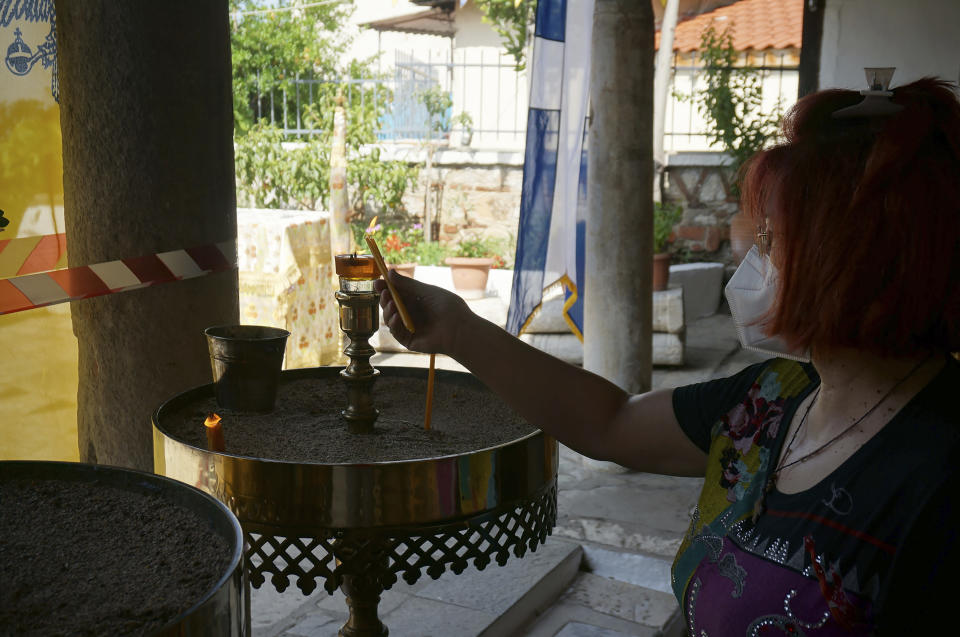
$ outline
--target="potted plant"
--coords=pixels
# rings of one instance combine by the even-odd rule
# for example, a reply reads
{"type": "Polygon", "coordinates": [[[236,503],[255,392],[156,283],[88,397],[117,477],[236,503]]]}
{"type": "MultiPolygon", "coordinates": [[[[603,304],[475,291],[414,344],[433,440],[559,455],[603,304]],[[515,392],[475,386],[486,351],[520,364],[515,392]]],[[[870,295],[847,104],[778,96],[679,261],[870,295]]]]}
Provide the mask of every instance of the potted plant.
{"type": "Polygon", "coordinates": [[[654,229],[653,234],[654,244],[653,253],[653,291],[666,290],[669,280],[669,271],[671,256],[667,249],[667,245],[675,224],[679,222],[682,216],[682,208],[678,206],[669,206],[657,201],[654,206],[653,223],[654,229]]]}
{"type": "Polygon", "coordinates": [[[473,131],[473,121],[471,115],[465,111],[462,111],[451,120],[451,123],[455,126],[459,126],[460,130],[460,146],[468,146],[471,144],[473,131]]]}
{"type": "Polygon", "coordinates": [[[464,238],[456,248],[453,256],[445,259],[446,264],[450,266],[454,287],[460,296],[466,299],[484,298],[486,291],[486,287],[490,268],[504,267],[506,262],[502,255],[502,242],[491,238],[464,238]]]}
{"type": "Polygon", "coordinates": [[[417,250],[416,259],[417,263],[426,266],[441,266],[445,264],[445,259],[450,253],[447,247],[438,241],[423,241],[416,246],[417,250]]]}
{"type": "Polygon", "coordinates": [[[379,224],[365,231],[369,234],[373,234],[381,250],[388,269],[395,270],[400,274],[413,278],[418,260],[419,247],[423,242],[423,235],[422,224],[417,223],[406,229],[394,227],[383,227],[379,224]]]}

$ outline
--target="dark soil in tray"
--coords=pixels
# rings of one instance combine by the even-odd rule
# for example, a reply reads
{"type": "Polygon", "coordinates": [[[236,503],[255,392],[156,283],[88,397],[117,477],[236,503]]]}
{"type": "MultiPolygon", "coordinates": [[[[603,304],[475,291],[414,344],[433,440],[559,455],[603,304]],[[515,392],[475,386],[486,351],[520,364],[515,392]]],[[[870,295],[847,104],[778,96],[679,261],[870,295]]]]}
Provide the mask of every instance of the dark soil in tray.
{"type": "Polygon", "coordinates": [[[457,383],[436,381],[430,432],[423,427],[427,383],[423,379],[382,376],[374,383],[374,403],[380,412],[373,435],[350,434],[340,412],[346,408],[346,388],[340,377],[296,379],[281,384],[275,410],[268,414],[238,414],[220,410],[212,396],[185,406],[165,417],[162,427],[173,436],[189,444],[203,448],[207,445],[203,421],[210,412],[221,414],[227,454],[312,463],[362,463],[417,459],[464,453],[516,440],[535,430],[491,392],[457,383]]]}
{"type": "Polygon", "coordinates": [[[148,635],[199,602],[225,574],[230,563],[231,548],[200,516],[159,496],[133,492],[100,483],[17,479],[0,482],[0,635],[148,635]]]}

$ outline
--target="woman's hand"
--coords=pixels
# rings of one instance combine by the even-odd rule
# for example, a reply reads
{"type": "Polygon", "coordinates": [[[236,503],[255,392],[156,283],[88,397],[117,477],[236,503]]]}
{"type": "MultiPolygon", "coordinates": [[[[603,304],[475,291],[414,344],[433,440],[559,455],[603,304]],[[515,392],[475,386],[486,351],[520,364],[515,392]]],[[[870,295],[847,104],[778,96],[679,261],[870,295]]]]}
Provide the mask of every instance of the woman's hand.
{"type": "Polygon", "coordinates": [[[410,350],[427,353],[452,354],[455,350],[460,329],[475,317],[461,297],[444,289],[423,283],[391,271],[390,280],[408,311],[415,331],[412,335],[403,324],[395,302],[384,280],[375,280],[375,288],[380,294],[380,304],[383,309],[384,322],[398,341],[410,350]]]}

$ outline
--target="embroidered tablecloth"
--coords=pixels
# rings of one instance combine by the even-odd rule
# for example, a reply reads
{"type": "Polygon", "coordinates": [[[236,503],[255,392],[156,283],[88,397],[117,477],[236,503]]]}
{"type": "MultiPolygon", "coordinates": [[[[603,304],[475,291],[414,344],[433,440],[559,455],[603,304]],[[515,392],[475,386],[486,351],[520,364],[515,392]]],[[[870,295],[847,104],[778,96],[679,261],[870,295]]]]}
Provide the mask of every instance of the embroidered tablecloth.
{"type": "Polygon", "coordinates": [[[241,323],[282,327],[291,333],[287,343],[284,364],[286,369],[335,364],[340,360],[341,352],[337,305],[334,294],[337,284],[330,248],[328,212],[246,209],[238,209],[238,253],[241,323]]]}

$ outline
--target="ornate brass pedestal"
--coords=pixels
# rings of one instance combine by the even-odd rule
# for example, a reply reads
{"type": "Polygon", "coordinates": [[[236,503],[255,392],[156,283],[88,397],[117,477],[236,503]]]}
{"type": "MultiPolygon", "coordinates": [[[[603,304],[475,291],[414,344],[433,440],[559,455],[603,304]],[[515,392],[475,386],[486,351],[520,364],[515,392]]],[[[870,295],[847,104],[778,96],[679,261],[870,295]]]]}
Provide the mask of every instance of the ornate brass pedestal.
{"type": "MultiPolygon", "coordinates": [[[[542,543],[556,522],[557,441],[539,432],[494,447],[443,457],[357,464],[322,464],[236,456],[200,449],[172,436],[164,427],[164,416],[213,393],[212,384],[185,392],[162,405],[154,415],[154,471],[197,486],[216,496],[236,514],[246,534],[249,578],[254,587],[262,586],[268,573],[277,591],[284,591],[292,575],[305,595],[313,591],[320,577],[328,593],[342,587],[351,615],[339,633],[344,637],[385,637],[388,632],[376,613],[381,592],[396,583],[398,573],[412,585],[424,570],[436,580],[448,567],[457,575],[471,563],[482,570],[494,559],[502,566],[512,553],[519,558],[542,543]]],[[[341,287],[335,295],[340,306],[340,327],[351,340],[344,352],[351,360],[345,369],[317,368],[281,372],[281,384],[296,379],[342,377],[347,387],[344,436],[371,435],[379,413],[374,405],[374,384],[380,373],[369,364],[375,352],[368,340],[379,326],[378,297],[372,285],[377,273],[370,255],[344,254],[335,257],[341,287]]],[[[486,388],[469,374],[438,371],[437,382],[487,392],[486,388]]],[[[421,400],[426,396],[426,369],[390,368],[382,374],[422,379],[424,390],[410,399],[421,400]]]]}
{"type": "Polygon", "coordinates": [[[369,362],[370,357],[376,354],[376,350],[369,344],[369,339],[378,328],[379,323],[378,302],[378,295],[372,292],[346,292],[342,290],[335,293],[340,307],[340,327],[351,341],[343,352],[350,359],[346,368],[340,373],[347,386],[348,398],[347,409],[342,412],[347,423],[349,433],[356,434],[372,433],[375,421],[379,414],[373,403],[373,385],[379,373],[369,362]]]}

